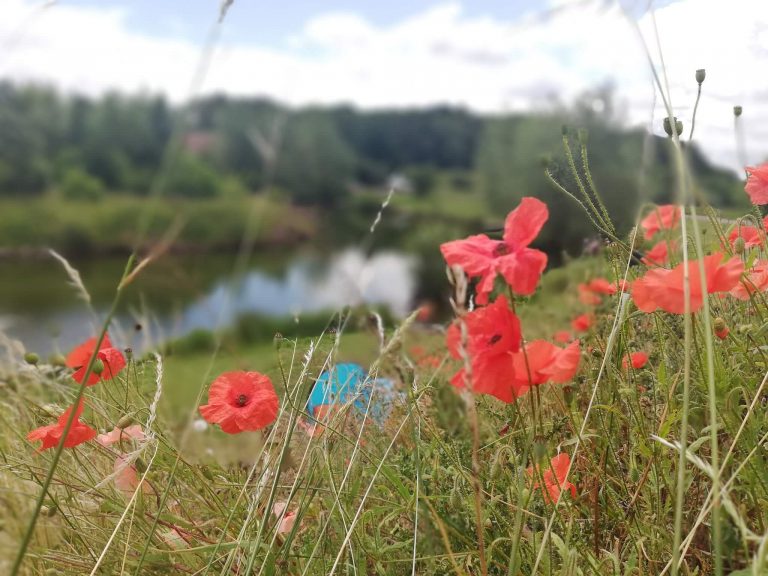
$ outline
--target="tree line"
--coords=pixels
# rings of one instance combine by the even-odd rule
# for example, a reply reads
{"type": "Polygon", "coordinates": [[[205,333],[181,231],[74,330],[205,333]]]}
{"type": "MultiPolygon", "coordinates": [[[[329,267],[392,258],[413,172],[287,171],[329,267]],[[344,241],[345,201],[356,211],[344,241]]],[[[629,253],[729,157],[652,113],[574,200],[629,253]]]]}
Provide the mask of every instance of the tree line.
{"type": "MultiPolygon", "coordinates": [[[[457,107],[439,106],[421,109],[362,111],[350,106],[291,108],[264,98],[236,98],[217,94],[180,106],[171,106],[162,96],[107,94],[97,99],[61,94],[48,86],[0,83],[0,197],[34,197],[55,191],[72,200],[96,200],[111,194],[146,195],[164,165],[170,167],[164,179],[166,194],[190,199],[256,192],[267,187],[279,189],[294,203],[334,208],[344,203],[357,189],[384,188],[393,173],[407,174],[416,194],[428,195],[435,184],[435,175],[444,171],[471,174],[476,185],[465,187],[494,212],[511,208],[522,195],[535,195],[564,204],[544,175],[542,164],[545,158],[552,172],[574,186],[562,145],[563,125],[572,127],[567,137],[573,142],[578,165],[583,168],[576,129],[588,130],[587,148],[594,180],[620,225],[631,221],[640,197],[661,202],[669,200],[674,184],[668,142],[654,137],[649,148],[644,131],[622,129],[609,89],[590,92],[569,107],[555,107],[537,114],[478,115],[457,107]]],[[[692,145],[689,155],[702,190],[715,205],[728,206],[738,202],[738,180],[729,172],[713,167],[692,145]]],[[[552,217],[576,235],[583,233],[587,226],[577,206],[564,206],[552,217]]]]}

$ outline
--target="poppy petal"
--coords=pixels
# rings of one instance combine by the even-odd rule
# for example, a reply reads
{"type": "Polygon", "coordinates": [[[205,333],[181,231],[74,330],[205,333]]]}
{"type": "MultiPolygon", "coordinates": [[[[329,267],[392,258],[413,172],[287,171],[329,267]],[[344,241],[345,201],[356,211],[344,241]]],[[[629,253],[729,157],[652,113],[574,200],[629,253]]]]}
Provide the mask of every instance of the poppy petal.
{"type": "Polygon", "coordinates": [[[523,197],[518,207],[508,214],[505,222],[504,235],[504,242],[517,248],[529,246],[533,240],[537,237],[541,229],[547,220],[549,215],[548,208],[546,204],[536,198],[530,197],[523,197]]]}

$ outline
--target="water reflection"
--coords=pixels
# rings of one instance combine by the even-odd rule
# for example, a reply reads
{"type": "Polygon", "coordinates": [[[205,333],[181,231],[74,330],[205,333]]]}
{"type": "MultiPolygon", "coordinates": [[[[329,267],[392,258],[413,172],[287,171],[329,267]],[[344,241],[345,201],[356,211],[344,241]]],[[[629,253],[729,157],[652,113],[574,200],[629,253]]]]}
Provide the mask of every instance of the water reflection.
{"type": "MultiPolygon", "coordinates": [[[[230,325],[241,313],[252,312],[274,316],[284,316],[335,309],[345,306],[366,303],[387,305],[394,315],[403,316],[409,311],[416,288],[415,264],[413,258],[398,252],[380,252],[368,258],[358,249],[348,249],[324,258],[306,254],[294,255],[281,273],[256,265],[240,278],[227,277],[224,273],[208,281],[207,286],[200,292],[191,291],[187,285],[178,289],[179,297],[171,308],[153,309],[153,289],[145,286],[127,308],[119,314],[113,332],[126,345],[142,348],[161,339],[182,335],[196,329],[230,325]],[[125,337],[138,320],[146,327],[139,339],[125,337]]],[[[58,349],[65,350],[93,333],[93,320],[84,306],[73,301],[52,310],[46,306],[43,314],[37,314],[33,308],[20,313],[11,302],[0,302],[0,329],[23,342],[27,349],[45,354],[58,349]]],[[[96,307],[100,316],[106,312],[106,305],[96,307]]],[[[54,263],[45,260],[39,265],[53,267],[54,263]]]]}

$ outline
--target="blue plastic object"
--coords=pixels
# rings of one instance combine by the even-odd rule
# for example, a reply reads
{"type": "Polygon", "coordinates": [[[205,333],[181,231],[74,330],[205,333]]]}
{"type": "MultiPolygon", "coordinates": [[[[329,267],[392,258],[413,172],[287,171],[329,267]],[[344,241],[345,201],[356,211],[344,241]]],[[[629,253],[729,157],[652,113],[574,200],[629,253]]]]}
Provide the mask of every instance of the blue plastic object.
{"type": "Polygon", "coordinates": [[[343,405],[352,400],[354,409],[361,415],[368,411],[369,416],[378,422],[382,422],[390,410],[393,397],[395,393],[394,384],[391,380],[383,378],[374,379],[368,378],[367,372],[362,366],[352,363],[343,363],[335,366],[329,371],[323,372],[317,380],[313,387],[306,405],[306,409],[309,415],[314,417],[319,407],[329,405],[343,405]],[[372,402],[371,392],[376,390],[372,402]]]}

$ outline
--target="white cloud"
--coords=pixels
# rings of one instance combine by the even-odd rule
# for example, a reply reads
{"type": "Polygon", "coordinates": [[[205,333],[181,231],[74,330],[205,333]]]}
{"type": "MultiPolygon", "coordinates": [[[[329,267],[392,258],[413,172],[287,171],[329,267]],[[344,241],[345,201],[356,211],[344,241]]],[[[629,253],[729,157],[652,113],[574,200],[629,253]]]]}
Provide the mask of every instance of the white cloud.
{"type": "MultiPolygon", "coordinates": [[[[290,38],[286,48],[227,43],[225,32],[202,91],[224,91],[238,95],[265,94],[294,104],[352,102],[364,107],[422,105],[442,102],[461,104],[485,112],[546,106],[545,95],[556,92],[565,101],[598,83],[613,80],[631,123],[647,123],[653,98],[648,64],[633,29],[616,4],[551,2],[552,10],[507,23],[490,17],[466,16],[459,2],[444,3],[393,25],[377,26],[353,13],[332,13],[310,20],[290,38]]],[[[32,0],[2,0],[0,14],[0,77],[49,80],[64,89],[96,94],[108,89],[162,91],[177,102],[189,96],[189,85],[201,48],[187,41],[149,37],[128,28],[123,11],[59,5],[35,14],[32,0]]],[[[697,121],[696,138],[715,161],[735,167],[732,105],[742,104],[751,162],[768,156],[768,76],[764,73],[768,59],[768,15],[763,0],[681,0],[657,10],[656,15],[676,113],[688,127],[696,88],[694,70],[704,67],[708,71],[697,121]]],[[[646,15],[640,23],[649,46],[655,46],[651,19],[646,15]]],[[[665,116],[660,100],[656,107],[656,119],[665,116]]]]}

